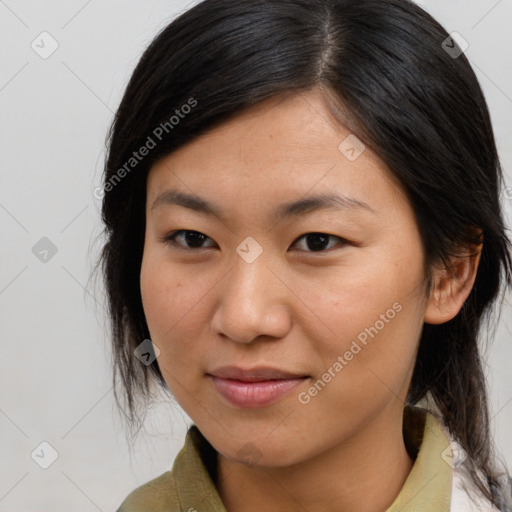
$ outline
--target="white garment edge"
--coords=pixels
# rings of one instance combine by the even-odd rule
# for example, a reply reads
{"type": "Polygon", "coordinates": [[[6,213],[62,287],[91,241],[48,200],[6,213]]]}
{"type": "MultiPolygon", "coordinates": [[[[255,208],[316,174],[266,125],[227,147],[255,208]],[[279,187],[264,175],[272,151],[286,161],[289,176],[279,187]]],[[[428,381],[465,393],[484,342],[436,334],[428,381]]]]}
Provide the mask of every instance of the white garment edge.
{"type": "Polygon", "coordinates": [[[492,505],[481,493],[469,477],[461,471],[460,467],[452,469],[452,494],[450,508],[450,512],[501,512],[497,508],[492,505]],[[472,491],[470,496],[464,485],[468,489],[472,491]]]}
{"type": "MultiPolygon", "coordinates": [[[[465,469],[464,463],[451,468],[452,483],[452,487],[450,507],[450,512],[502,512],[491,503],[481,492],[470,477],[465,469]]],[[[447,428],[440,422],[441,428],[450,442],[450,446],[453,447],[453,443],[457,445],[447,428]]],[[[452,448],[452,461],[457,456],[452,448]]]]}

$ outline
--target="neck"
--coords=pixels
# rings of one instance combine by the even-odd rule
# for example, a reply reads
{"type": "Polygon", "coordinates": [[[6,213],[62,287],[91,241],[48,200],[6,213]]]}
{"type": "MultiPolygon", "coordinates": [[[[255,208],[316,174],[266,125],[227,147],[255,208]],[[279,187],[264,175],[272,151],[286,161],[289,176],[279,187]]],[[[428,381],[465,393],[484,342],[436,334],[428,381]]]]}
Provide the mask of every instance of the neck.
{"type": "Polygon", "coordinates": [[[402,433],[402,411],[393,411],[393,417],[384,413],[353,435],[327,450],[309,459],[287,467],[249,467],[219,455],[217,486],[219,494],[228,512],[258,512],[262,510],[269,512],[320,510],[327,512],[360,512],[363,508],[367,512],[381,512],[391,505],[401,490],[414,463],[406,451],[402,433]]]}

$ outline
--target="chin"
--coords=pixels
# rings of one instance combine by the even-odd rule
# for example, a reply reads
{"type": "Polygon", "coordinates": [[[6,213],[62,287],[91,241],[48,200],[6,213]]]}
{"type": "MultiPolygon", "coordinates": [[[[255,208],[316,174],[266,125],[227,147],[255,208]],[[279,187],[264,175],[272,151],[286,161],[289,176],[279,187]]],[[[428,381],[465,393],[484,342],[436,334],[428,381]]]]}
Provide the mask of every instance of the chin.
{"type": "Polygon", "coordinates": [[[298,450],[297,440],[291,439],[287,442],[277,437],[271,441],[263,436],[260,439],[247,436],[246,440],[233,437],[227,439],[223,438],[218,444],[215,439],[208,440],[216,450],[226,458],[249,467],[286,467],[297,463],[304,459],[302,455],[298,450]]]}

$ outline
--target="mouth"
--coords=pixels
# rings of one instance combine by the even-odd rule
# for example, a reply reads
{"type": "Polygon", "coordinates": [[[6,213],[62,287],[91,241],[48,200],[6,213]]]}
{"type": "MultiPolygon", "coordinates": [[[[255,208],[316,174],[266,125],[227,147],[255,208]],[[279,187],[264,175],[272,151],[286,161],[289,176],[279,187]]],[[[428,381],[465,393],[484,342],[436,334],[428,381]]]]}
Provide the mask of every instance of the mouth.
{"type": "Polygon", "coordinates": [[[260,367],[249,369],[243,369],[232,366],[215,369],[206,375],[212,380],[216,390],[231,404],[240,408],[255,408],[267,406],[277,402],[283,398],[310,376],[268,367],[260,367]]]}

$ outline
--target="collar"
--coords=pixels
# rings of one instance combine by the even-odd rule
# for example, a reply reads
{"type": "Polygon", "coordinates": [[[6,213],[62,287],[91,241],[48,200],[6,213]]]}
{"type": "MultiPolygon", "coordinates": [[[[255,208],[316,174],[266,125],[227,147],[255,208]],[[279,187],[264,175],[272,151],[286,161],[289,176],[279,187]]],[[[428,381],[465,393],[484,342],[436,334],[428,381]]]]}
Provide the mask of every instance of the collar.
{"type": "MultiPolygon", "coordinates": [[[[404,410],[403,430],[406,447],[415,461],[401,491],[386,512],[425,512],[434,510],[438,512],[450,512],[450,507],[452,488],[452,470],[445,456],[450,445],[449,437],[437,418],[425,409],[407,406],[404,410]]],[[[198,512],[227,512],[214,484],[216,461],[216,452],[196,426],[192,425],[188,430],[184,446],[175,459],[172,471],[173,479],[181,510],[194,510],[198,512]]]]}

